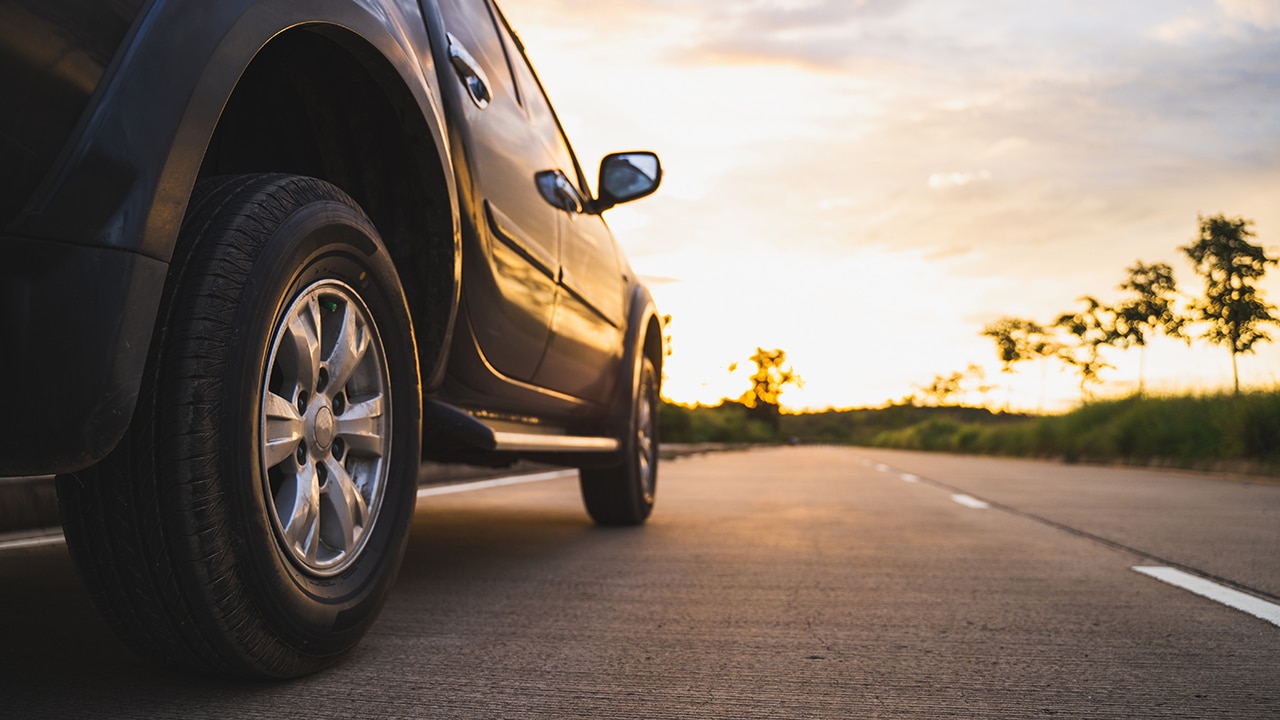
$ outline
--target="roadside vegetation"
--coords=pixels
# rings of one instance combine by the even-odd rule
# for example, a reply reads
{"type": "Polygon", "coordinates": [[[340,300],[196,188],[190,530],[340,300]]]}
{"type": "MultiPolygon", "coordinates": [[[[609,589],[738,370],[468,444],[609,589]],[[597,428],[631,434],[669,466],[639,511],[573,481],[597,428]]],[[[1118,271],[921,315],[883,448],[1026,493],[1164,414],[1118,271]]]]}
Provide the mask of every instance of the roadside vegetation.
{"type": "Polygon", "coordinates": [[[791,414],[782,411],[780,397],[787,387],[803,384],[781,350],[760,349],[749,359],[756,367],[751,386],[741,397],[711,406],[684,406],[665,403],[661,409],[663,441],[682,443],[825,443],[1099,462],[1231,470],[1280,476],[1280,390],[1241,391],[1236,359],[1271,339],[1268,330],[1280,322],[1255,285],[1278,260],[1250,241],[1252,220],[1218,215],[1200,218],[1197,241],[1179,248],[1191,262],[1203,286],[1203,295],[1194,298],[1180,293],[1170,264],[1135,261],[1119,288],[1125,297],[1108,305],[1089,295],[1079,299],[1079,307],[1046,323],[1010,316],[990,323],[982,333],[993,340],[1002,373],[1013,373],[1016,365],[1027,360],[1063,362],[1080,376],[1081,405],[1067,414],[1042,416],[963,406],[956,399],[988,396],[994,388],[980,365],[972,362],[964,371],[937,375],[912,395],[886,407],[791,414]],[[1145,379],[1139,375],[1137,393],[1121,399],[1096,400],[1094,390],[1105,383],[1109,353],[1132,350],[1144,353],[1149,340],[1157,334],[1222,346],[1229,352],[1235,381],[1229,393],[1156,397],[1145,392],[1145,379]]]}
{"type": "Polygon", "coordinates": [[[730,400],[714,407],[664,404],[661,410],[663,441],[679,443],[836,444],[1088,462],[1147,465],[1193,469],[1234,471],[1280,476],[1280,390],[1186,396],[1140,396],[1091,402],[1063,415],[1036,416],[957,406],[927,407],[896,405],[873,409],[835,410],[817,413],[780,414],[777,430],[754,418],[744,406],[730,400]]]}
{"type": "MultiPolygon", "coordinates": [[[[1254,352],[1257,345],[1271,341],[1268,329],[1280,322],[1256,285],[1279,260],[1268,255],[1265,248],[1248,241],[1255,236],[1252,220],[1217,215],[1199,218],[1197,241],[1178,248],[1191,263],[1203,288],[1202,296],[1183,295],[1169,263],[1135,261],[1119,286],[1125,297],[1111,305],[1089,295],[1079,297],[1077,307],[1048,322],[1009,316],[986,325],[982,333],[993,340],[1003,373],[1012,373],[1016,365],[1028,360],[1057,361],[1073,369],[1078,376],[1082,404],[1093,400],[1093,389],[1105,383],[1104,372],[1113,368],[1107,357],[1110,352],[1138,349],[1145,367],[1145,352],[1150,340],[1159,334],[1191,343],[1198,340],[1226,348],[1230,355],[1235,395],[1241,392],[1237,357],[1254,352]]],[[[1138,395],[1146,388],[1141,369],[1138,380],[1138,395]]]]}
{"type": "Polygon", "coordinates": [[[1225,470],[1280,475],[1280,391],[1254,393],[1159,397],[1139,396],[1090,403],[1064,415],[1036,417],[1013,423],[972,423],[939,416],[906,428],[885,430],[866,443],[873,446],[995,455],[1062,459],[1071,462],[1098,462],[1225,470]]]}

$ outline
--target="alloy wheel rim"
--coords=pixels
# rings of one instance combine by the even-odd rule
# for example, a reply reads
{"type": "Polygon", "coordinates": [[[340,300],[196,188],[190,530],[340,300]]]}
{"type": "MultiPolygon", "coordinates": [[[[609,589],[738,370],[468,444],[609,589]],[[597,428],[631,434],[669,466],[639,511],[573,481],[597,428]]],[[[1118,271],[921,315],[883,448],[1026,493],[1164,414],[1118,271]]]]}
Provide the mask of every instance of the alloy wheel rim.
{"type": "Polygon", "coordinates": [[[371,534],[385,494],[391,445],[389,382],[385,355],[376,325],[357,293],[344,283],[330,279],[311,284],[296,297],[275,327],[262,385],[259,426],[259,452],[263,490],[278,542],[295,564],[308,573],[324,577],[340,574],[358,559],[371,534]]]}
{"type": "Polygon", "coordinates": [[[655,491],[655,478],[653,456],[655,449],[655,441],[653,403],[647,388],[641,395],[638,411],[637,426],[637,450],[642,493],[646,502],[652,503],[655,491]]]}

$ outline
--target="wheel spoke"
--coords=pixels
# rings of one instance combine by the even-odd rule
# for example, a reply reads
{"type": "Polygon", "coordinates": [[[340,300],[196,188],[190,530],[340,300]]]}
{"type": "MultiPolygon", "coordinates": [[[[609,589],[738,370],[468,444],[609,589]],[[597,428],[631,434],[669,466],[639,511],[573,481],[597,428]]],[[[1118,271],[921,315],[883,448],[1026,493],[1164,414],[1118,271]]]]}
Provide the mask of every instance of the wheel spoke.
{"type": "Polygon", "coordinates": [[[341,438],[351,452],[361,455],[382,456],[385,450],[385,444],[383,416],[383,399],[380,395],[349,406],[336,420],[336,436],[341,438]]]}
{"type": "Polygon", "coordinates": [[[638,414],[637,425],[637,432],[638,448],[644,458],[648,458],[652,450],[653,439],[652,434],[652,411],[650,403],[647,397],[642,398],[638,414]]]}
{"type": "MultiPolygon", "coordinates": [[[[316,297],[312,297],[290,317],[284,332],[293,351],[294,361],[292,367],[280,367],[287,384],[310,393],[314,393],[321,361],[320,352],[320,311],[316,297]]],[[[283,359],[279,350],[275,361],[280,364],[283,359]]]]}
{"type": "Polygon", "coordinates": [[[335,394],[343,389],[359,365],[370,345],[369,333],[360,321],[355,308],[350,302],[343,303],[339,329],[335,344],[327,360],[331,380],[329,386],[335,394]]]}
{"type": "Polygon", "coordinates": [[[267,392],[264,404],[265,423],[263,430],[264,456],[264,468],[271,468],[292,457],[295,453],[299,443],[304,438],[305,424],[294,403],[272,392],[267,392]]]}
{"type": "Polygon", "coordinates": [[[313,284],[299,293],[275,330],[269,365],[264,369],[260,437],[263,487],[275,510],[273,521],[282,545],[303,570],[324,578],[338,575],[355,562],[369,538],[385,494],[391,433],[388,373],[377,328],[356,292],[338,280],[328,279],[313,284]]]}
{"type": "Polygon", "coordinates": [[[309,462],[296,473],[286,476],[275,498],[276,508],[286,543],[297,553],[311,562],[315,562],[318,550],[318,538],[320,510],[320,493],[317,473],[314,465],[309,462]]]}
{"type": "Polygon", "coordinates": [[[367,522],[368,508],[365,499],[344,467],[336,461],[330,461],[325,464],[328,471],[328,480],[322,497],[320,531],[323,541],[334,551],[344,553],[354,548],[367,522]]]}

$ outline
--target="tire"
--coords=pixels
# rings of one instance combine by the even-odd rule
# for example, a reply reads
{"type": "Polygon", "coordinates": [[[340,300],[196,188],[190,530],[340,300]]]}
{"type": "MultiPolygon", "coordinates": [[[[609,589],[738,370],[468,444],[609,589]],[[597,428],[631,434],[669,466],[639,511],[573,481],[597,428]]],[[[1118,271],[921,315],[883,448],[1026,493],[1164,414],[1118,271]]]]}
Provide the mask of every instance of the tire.
{"type": "Polygon", "coordinates": [[[643,524],[651,513],[655,501],[659,455],[658,413],[659,381],[652,361],[645,356],[642,361],[637,384],[633,391],[629,425],[622,442],[621,463],[603,468],[584,468],[580,470],[580,486],[585,507],[595,523],[604,526],[631,526],[643,524]]]}
{"type": "Polygon", "coordinates": [[[160,663],[242,677],[285,678],[308,674],[335,662],[360,639],[375,618],[395,579],[414,508],[422,422],[418,367],[409,311],[392,262],[374,227],[357,205],[338,189],[318,180],[286,174],[213,178],[198,185],[182,228],[131,429],[118,448],[94,468],[57,479],[68,546],[101,612],[132,649],[160,663]]]}

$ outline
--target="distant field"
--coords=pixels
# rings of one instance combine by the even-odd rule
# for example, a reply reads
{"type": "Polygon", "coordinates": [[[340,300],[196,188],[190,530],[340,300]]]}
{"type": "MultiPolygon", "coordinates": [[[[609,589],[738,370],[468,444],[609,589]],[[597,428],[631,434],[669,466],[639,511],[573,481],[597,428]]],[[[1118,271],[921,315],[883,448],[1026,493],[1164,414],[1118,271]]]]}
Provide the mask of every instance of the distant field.
{"type": "Polygon", "coordinates": [[[1106,462],[1234,471],[1280,476],[1280,390],[1239,395],[1147,396],[1092,402],[1064,415],[1034,416],[990,412],[983,408],[897,406],[770,417],[729,402],[713,408],[663,407],[663,439],[674,442],[780,442],[827,443],[1007,456],[1058,458],[1071,462],[1106,462]]]}
{"type": "Polygon", "coordinates": [[[1031,418],[1021,422],[996,425],[959,422],[946,418],[932,419],[907,428],[887,430],[871,439],[875,446],[1014,456],[1057,457],[1072,461],[1096,461],[1150,464],[1197,469],[1223,469],[1280,475],[1280,391],[1229,395],[1154,397],[1136,397],[1091,403],[1065,415],[1031,418]]]}

